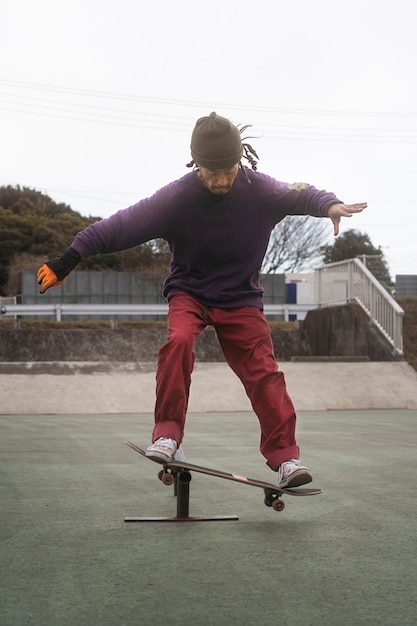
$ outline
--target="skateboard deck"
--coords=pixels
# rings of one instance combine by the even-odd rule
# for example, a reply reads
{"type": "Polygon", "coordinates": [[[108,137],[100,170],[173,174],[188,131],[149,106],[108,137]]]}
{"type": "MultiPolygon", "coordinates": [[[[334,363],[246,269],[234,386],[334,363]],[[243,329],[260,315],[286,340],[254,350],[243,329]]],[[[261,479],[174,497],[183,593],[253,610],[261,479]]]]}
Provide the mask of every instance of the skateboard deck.
{"type": "Polygon", "coordinates": [[[163,468],[158,474],[159,479],[165,484],[169,485],[174,483],[178,474],[194,472],[212,476],[260,488],[264,490],[264,501],[265,505],[271,507],[277,511],[282,511],[286,505],[281,498],[282,494],[293,496],[312,496],[321,494],[324,490],[316,488],[283,488],[268,482],[205,467],[193,464],[183,461],[171,461],[167,462],[159,461],[146,456],[146,451],[128,441],[124,441],[128,446],[149,460],[162,466],[163,468]]]}

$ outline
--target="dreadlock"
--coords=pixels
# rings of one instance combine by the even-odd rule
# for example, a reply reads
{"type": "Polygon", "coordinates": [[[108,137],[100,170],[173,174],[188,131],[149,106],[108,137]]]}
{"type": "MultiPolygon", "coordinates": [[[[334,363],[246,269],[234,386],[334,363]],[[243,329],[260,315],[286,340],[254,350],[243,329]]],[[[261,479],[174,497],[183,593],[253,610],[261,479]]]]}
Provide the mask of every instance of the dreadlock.
{"type": "MultiPolygon", "coordinates": [[[[244,143],[248,139],[256,138],[254,136],[242,137],[242,145],[244,153],[244,156],[250,164],[253,171],[257,171],[257,161],[255,158],[259,160],[259,156],[253,147],[248,143],[244,143]]],[[[244,133],[247,129],[252,127],[252,125],[246,125],[241,127],[238,124],[237,128],[239,129],[240,134],[244,133]]]]}
{"type": "MultiPolygon", "coordinates": [[[[257,171],[257,160],[259,160],[259,156],[253,147],[245,141],[248,139],[256,138],[253,136],[242,137],[243,157],[248,161],[253,171],[257,171]]],[[[248,129],[253,126],[249,124],[244,126],[236,125],[241,135],[248,129]]],[[[240,167],[244,173],[246,178],[249,183],[251,182],[244,167],[241,161],[239,163],[240,167]]],[[[189,168],[196,166],[195,160],[191,160],[190,162],[185,165],[189,168]]]]}

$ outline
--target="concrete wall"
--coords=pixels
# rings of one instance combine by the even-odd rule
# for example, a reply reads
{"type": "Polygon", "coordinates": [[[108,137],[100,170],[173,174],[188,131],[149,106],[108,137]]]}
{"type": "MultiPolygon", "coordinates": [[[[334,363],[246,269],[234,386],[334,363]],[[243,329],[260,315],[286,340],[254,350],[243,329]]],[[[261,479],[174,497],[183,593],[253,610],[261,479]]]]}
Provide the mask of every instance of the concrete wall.
{"type": "MultiPolygon", "coordinates": [[[[159,349],[166,340],[166,328],[138,328],[122,330],[105,330],[74,329],[4,330],[0,331],[0,362],[76,361],[122,361],[156,361],[159,349]]],[[[289,360],[293,354],[308,355],[308,347],[303,330],[291,330],[275,329],[272,334],[277,356],[280,360],[289,360]]],[[[225,361],[213,327],[208,327],[198,338],[195,349],[197,361],[212,362],[225,361]]]]}
{"type": "Polygon", "coordinates": [[[396,297],[417,296],[417,275],[396,275],[396,280],[395,289],[396,297]]]}
{"type": "Polygon", "coordinates": [[[369,320],[362,308],[354,304],[341,306],[325,307],[308,312],[304,325],[307,340],[312,356],[341,357],[349,357],[366,356],[372,361],[390,361],[394,360],[392,353],[393,348],[377,329],[369,324],[369,320]]]}
{"type": "MultiPolygon", "coordinates": [[[[166,301],[162,295],[165,274],[138,272],[94,271],[73,271],[65,283],[40,295],[35,271],[22,271],[21,276],[21,286],[20,303],[25,304],[76,303],[120,303],[124,304],[135,303],[165,303],[166,301]]],[[[264,291],[264,303],[286,303],[285,274],[262,274],[261,280],[264,291]]]]}
{"type": "MultiPolygon", "coordinates": [[[[165,341],[167,328],[163,325],[159,328],[147,327],[115,330],[109,329],[74,329],[0,330],[0,362],[82,361],[103,362],[117,361],[124,362],[148,362],[157,360],[158,351],[165,341]]],[[[278,327],[272,329],[272,338],[277,359],[281,361],[297,357],[367,357],[372,361],[389,361],[393,359],[390,346],[377,330],[369,325],[367,318],[356,305],[323,308],[311,311],[299,328],[287,329],[278,327]]],[[[195,349],[197,360],[204,362],[225,361],[214,329],[209,326],[198,338],[195,349]]]]}

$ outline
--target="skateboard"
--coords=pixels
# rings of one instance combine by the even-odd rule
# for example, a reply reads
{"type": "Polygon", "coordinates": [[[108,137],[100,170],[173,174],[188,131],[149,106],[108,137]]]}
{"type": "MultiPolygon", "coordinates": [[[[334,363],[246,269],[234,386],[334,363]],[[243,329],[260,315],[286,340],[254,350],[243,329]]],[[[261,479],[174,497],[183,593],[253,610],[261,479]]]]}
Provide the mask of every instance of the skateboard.
{"type": "Polygon", "coordinates": [[[208,468],[183,461],[179,461],[175,460],[167,462],[159,461],[146,456],[146,451],[128,441],[124,443],[149,460],[163,466],[158,474],[158,478],[166,485],[189,483],[191,479],[191,473],[193,472],[216,477],[256,487],[263,489],[264,495],[264,504],[280,512],[284,510],[285,506],[285,502],[281,499],[283,495],[296,496],[312,496],[321,494],[324,490],[316,488],[283,488],[267,482],[235,474],[208,468]]]}

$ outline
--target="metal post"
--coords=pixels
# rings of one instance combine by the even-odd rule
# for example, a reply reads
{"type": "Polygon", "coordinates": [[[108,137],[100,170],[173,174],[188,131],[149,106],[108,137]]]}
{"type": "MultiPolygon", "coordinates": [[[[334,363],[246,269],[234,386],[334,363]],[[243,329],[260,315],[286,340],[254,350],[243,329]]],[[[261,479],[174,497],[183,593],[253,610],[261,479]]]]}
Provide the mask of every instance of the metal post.
{"type": "Polygon", "coordinates": [[[191,480],[191,474],[188,470],[183,470],[178,473],[176,477],[177,489],[177,518],[189,518],[189,484],[191,480]]]}

